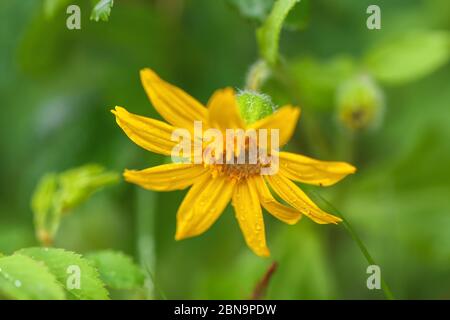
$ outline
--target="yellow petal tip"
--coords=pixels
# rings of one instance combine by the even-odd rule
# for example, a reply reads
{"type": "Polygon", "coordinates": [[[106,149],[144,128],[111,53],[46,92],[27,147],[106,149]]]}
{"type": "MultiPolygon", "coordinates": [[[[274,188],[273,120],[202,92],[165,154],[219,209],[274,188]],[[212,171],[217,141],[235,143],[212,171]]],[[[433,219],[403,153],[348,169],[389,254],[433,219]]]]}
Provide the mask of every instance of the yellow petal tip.
{"type": "Polygon", "coordinates": [[[257,255],[261,257],[266,258],[270,257],[270,251],[266,248],[261,251],[256,253],[257,255]]]}
{"type": "Polygon", "coordinates": [[[110,109],[111,113],[112,113],[116,116],[118,116],[120,112],[126,111],[126,109],[123,109],[125,108],[119,106],[115,106],[115,108],[111,110],[110,109]]]}
{"type": "Polygon", "coordinates": [[[149,68],[144,68],[140,70],[140,73],[141,79],[149,79],[156,80],[160,79],[156,72],[149,68]]]}
{"type": "Polygon", "coordinates": [[[178,241],[185,239],[185,237],[181,232],[177,230],[177,231],[174,238],[177,242],[178,241]]]}
{"type": "Polygon", "coordinates": [[[186,233],[186,231],[184,227],[180,227],[179,223],[178,225],[177,223],[176,232],[174,238],[177,242],[178,241],[185,239],[189,237],[186,233]]]}
{"type": "Polygon", "coordinates": [[[128,181],[129,181],[130,178],[135,170],[132,170],[126,169],[122,172],[124,173],[122,174],[125,180],[128,181]]]}

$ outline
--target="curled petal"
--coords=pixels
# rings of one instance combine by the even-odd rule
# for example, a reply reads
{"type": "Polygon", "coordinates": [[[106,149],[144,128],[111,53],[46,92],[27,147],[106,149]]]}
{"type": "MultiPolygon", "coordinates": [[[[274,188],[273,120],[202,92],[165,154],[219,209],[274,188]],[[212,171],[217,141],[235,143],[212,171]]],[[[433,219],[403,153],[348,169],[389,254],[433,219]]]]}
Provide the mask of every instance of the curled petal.
{"type": "Polygon", "coordinates": [[[280,173],[292,180],[305,183],[323,186],[329,186],[336,183],[348,175],[355,172],[356,168],[345,162],[337,162],[321,161],[301,155],[285,152],[279,152],[280,168],[280,173]]]}
{"type": "Polygon", "coordinates": [[[287,178],[279,174],[275,175],[267,175],[266,178],[272,188],[281,198],[303,214],[319,224],[325,224],[332,223],[336,224],[342,220],[340,218],[322,211],[303,191],[287,178]]]}
{"type": "Polygon", "coordinates": [[[177,143],[171,140],[172,133],[175,128],[164,122],[141,116],[130,113],[125,109],[121,107],[116,107],[112,112],[116,117],[116,121],[117,123],[132,141],[143,148],[153,152],[165,155],[171,155],[172,150],[177,143]]]}
{"type": "Polygon", "coordinates": [[[294,224],[298,222],[302,216],[300,212],[294,209],[284,205],[275,200],[266,184],[265,180],[260,176],[256,176],[250,180],[252,180],[251,183],[253,183],[258,191],[259,199],[263,207],[271,214],[275,217],[284,222],[288,224],[294,224]]]}

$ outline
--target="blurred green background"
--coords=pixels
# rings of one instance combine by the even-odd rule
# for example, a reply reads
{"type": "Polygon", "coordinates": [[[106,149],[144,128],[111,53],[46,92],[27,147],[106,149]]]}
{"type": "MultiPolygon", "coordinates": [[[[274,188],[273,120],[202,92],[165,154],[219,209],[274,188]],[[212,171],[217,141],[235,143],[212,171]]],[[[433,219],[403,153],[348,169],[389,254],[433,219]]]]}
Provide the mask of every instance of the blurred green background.
{"type": "MultiPolygon", "coordinates": [[[[293,87],[288,90],[274,77],[262,88],[279,105],[289,102],[301,104],[302,116],[293,139],[287,146],[289,150],[326,160],[347,160],[358,166],[358,172],[335,186],[327,188],[311,188],[330,200],[349,220],[379,265],[396,298],[411,299],[450,299],[450,86],[450,67],[447,61],[449,46],[435,45],[434,40],[404,44],[405,60],[411,55],[412,65],[427,65],[429,56],[438,55],[439,62],[417,75],[394,81],[371,75],[360,63],[384,40],[396,44],[408,34],[410,39],[421,39],[418,35],[438,30],[447,36],[450,26],[450,6],[447,0],[369,1],[341,1],[315,0],[301,2],[292,14],[281,37],[280,50],[293,87]],[[345,108],[337,97],[348,79],[369,74],[385,101],[368,107],[378,108],[377,124],[354,130],[340,116],[345,108]],[[382,30],[368,30],[366,7],[375,3],[381,7],[382,30]]],[[[166,80],[182,88],[204,103],[215,89],[227,86],[243,89],[247,70],[259,58],[255,30],[267,10],[264,6],[247,15],[237,0],[203,0],[115,1],[108,22],[89,21],[91,1],[75,1],[81,8],[81,30],[67,30],[65,5],[46,15],[43,0],[0,1],[0,94],[1,102],[0,133],[0,252],[9,254],[21,248],[38,245],[35,238],[30,200],[39,179],[48,172],[59,172],[88,163],[99,163],[110,170],[141,169],[165,162],[164,157],[151,154],[132,143],[117,126],[109,110],[118,104],[137,114],[160,118],[149,102],[139,81],[139,69],[152,67],[166,80]]],[[[94,195],[63,220],[54,245],[81,253],[108,248],[124,251],[149,266],[158,289],[154,295],[171,298],[234,299],[249,298],[256,284],[273,261],[279,264],[268,289],[267,299],[383,299],[381,290],[367,290],[366,283],[368,265],[355,243],[342,226],[317,225],[305,218],[295,226],[285,225],[265,214],[268,243],[272,254],[270,259],[259,258],[246,247],[231,209],[227,209],[217,223],[204,235],[179,242],[174,241],[176,211],[185,192],[154,193],[123,182],[94,195]]],[[[387,60],[380,63],[395,74],[403,65],[387,60]]]]}

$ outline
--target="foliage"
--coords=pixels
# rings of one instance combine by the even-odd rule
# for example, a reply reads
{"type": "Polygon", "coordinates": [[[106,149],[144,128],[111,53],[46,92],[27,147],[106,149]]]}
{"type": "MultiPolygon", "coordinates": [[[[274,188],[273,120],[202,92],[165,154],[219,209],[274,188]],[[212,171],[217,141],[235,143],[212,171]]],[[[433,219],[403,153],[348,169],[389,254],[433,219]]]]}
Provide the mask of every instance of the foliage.
{"type": "Polygon", "coordinates": [[[122,253],[111,250],[91,253],[84,257],[79,254],[61,249],[51,248],[36,248],[22,249],[9,256],[0,257],[0,296],[11,299],[63,299],[67,298],[72,299],[109,299],[109,293],[105,288],[105,284],[113,289],[122,290],[137,290],[143,288],[143,271],[127,256],[122,253]],[[79,286],[74,286],[71,279],[75,274],[73,266],[79,274],[79,286]]]}
{"type": "Polygon", "coordinates": [[[59,174],[50,173],[43,176],[36,189],[32,198],[31,205],[34,212],[34,216],[36,232],[38,239],[44,244],[51,244],[59,226],[62,216],[87,199],[94,193],[104,187],[118,182],[118,174],[111,172],[105,172],[104,168],[98,165],[85,165],[78,168],[68,170],[59,174]]]}
{"type": "Polygon", "coordinates": [[[104,21],[108,21],[114,2],[113,0],[99,0],[93,9],[90,18],[92,20],[98,21],[100,20],[104,21]]]}
{"type": "MultiPolygon", "coordinates": [[[[141,89],[138,70],[149,66],[205,103],[214,89],[229,86],[260,91],[271,97],[274,105],[295,104],[302,106],[302,117],[287,150],[323,159],[351,161],[359,172],[341,184],[328,188],[312,188],[342,212],[378,264],[396,299],[447,298],[449,293],[450,226],[448,196],[450,192],[449,107],[449,4],[448,0],[414,1],[407,5],[397,1],[380,0],[382,29],[368,30],[365,24],[370,0],[314,1],[275,0],[117,1],[112,9],[112,1],[77,0],[82,10],[82,30],[72,31],[65,28],[67,0],[0,1],[0,93],[3,105],[0,120],[0,190],[0,297],[10,299],[140,298],[159,297],[197,299],[247,299],[272,262],[249,254],[229,208],[206,235],[179,242],[174,241],[176,213],[185,191],[155,194],[123,183],[110,187],[124,168],[141,169],[167,161],[129,143],[117,127],[109,110],[118,103],[138,114],[159,117],[141,89]],[[369,88],[376,88],[384,98],[384,114],[372,130],[344,130],[340,93],[347,92],[352,99],[369,88]],[[65,268],[72,262],[81,263],[90,288],[76,295],[66,288],[65,268]],[[108,170],[91,167],[79,167],[81,163],[100,163],[108,170]],[[52,241],[56,248],[35,248],[39,243],[52,241]],[[33,238],[33,217],[39,242],[33,238]],[[146,267],[146,272],[131,261],[138,261],[146,267]],[[93,8],[94,20],[108,23],[88,21],[93,8]]],[[[316,227],[304,218],[295,226],[281,225],[265,214],[271,252],[279,267],[270,281],[266,298],[283,299],[381,299],[382,292],[366,288],[367,262],[343,226],[316,227]]]]}
{"type": "Polygon", "coordinates": [[[141,269],[135,265],[129,257],[121,253],[110,250],[105,250],[91,253],[86,257],[92,261],[95,266],[99,271],[101,278],[108,287],[115,289],[138,289],[143,287],[145,278],[141,269]]]}
{"type": "Polygon", "coordinates": [[[374,75],[377,79],[388,84],[403,84],[420,78],[434,71],[446,63],[450,56],[450,32],[444,31],[418,31],[405,34],[400,37],[395,37],[379,45],[368,52],[365,61],[367,67],[374,75]]]}
{"type": "Polygon", "coordinates": [[[64,299],[65,294],[60,283],[58,283],[55,276],[50,272],[46,266],[24,255],[17,254],[0,258],[0,296],[9,299],[55,299],[59,300],[64,299]]]}
{"type": "Polygon", "coordinates": [[[260,48],[261,56],[271,65],[275,64],[278,60],[278,50],[280,33],[282,28],[283,23],[287,16],[289,12],[299,0],[277,0],[274,5],[269,15],[261,27],[257,31],[257,36],[260,48]]]}

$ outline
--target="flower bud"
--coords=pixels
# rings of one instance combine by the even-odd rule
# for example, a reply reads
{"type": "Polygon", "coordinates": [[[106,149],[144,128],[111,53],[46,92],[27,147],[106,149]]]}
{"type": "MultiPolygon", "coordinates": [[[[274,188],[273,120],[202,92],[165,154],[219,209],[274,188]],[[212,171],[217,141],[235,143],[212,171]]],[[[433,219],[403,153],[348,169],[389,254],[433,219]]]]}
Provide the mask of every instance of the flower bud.
{"type": "Polygon", "coordinates": [[[266,117],[274,112],[275,107],[271,100],[270,96],[256,92],[247,90],[245,90],[238,93],[237,98],[240,114],[242,118],[246,124],[251,124],[261,119],[266,117]]]}
{"type": "Polygon", "coordinates": [[[375,129],[381,125],[385,106],[383,93],[369,75],[358,75],[346,81],[339,86],[337,90],[337,96],[336,98],[338,117],[339,122],[349,129],[354,130],[375,129]]]}

